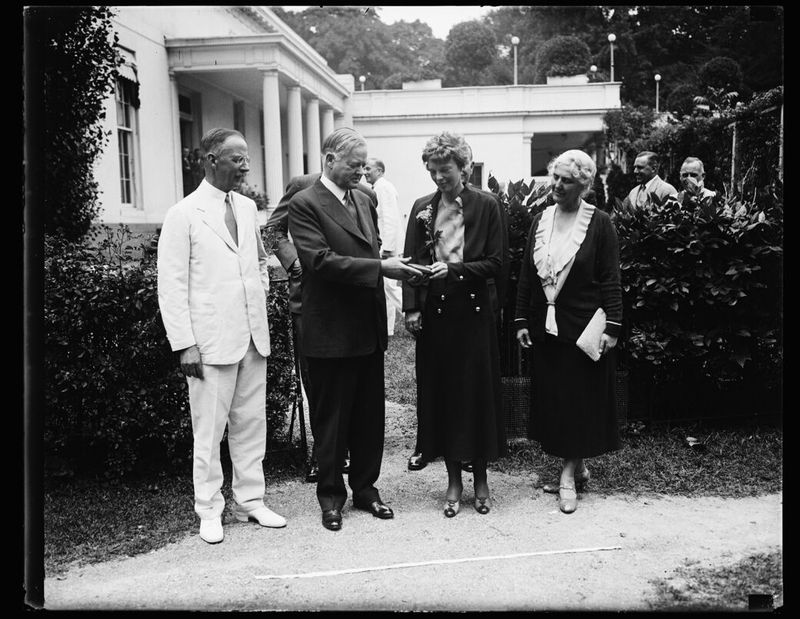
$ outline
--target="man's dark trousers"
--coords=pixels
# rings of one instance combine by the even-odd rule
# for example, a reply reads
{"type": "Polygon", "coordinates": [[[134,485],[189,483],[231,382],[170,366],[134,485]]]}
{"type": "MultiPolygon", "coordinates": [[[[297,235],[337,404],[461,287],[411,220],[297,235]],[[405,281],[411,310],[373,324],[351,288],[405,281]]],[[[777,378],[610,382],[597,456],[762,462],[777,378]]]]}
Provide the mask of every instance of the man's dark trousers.
{"type": "Polygon", "coordinates": [[[317,495],[322,510],[342,509],[347,499],[347,492],[341,470],[342,462],[341,455],[349,445],[351,463],[348,481],[353,493],[353,501],[369,503],[380,499],[374,485],[379,476],[382,461],[385,424],[384,375],[384,352],[377,347],[374,352],[365,356],[338,358],[321,358],[307,357],[310,385],[310,405],[315,412],[310,420],[320,474],[317,487],[317,495]]]}

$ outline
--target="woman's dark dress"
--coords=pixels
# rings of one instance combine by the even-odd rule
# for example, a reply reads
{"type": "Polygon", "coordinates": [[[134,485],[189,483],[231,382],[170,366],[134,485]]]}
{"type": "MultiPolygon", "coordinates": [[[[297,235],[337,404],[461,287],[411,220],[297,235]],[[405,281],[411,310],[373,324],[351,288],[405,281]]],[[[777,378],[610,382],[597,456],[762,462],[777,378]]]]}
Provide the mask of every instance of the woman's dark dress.
{"type": "MultiPolygon", "coordinates": [[[[465,461],[480,459],[493,460],[505,453],[506,447],[501,395],[498,339],[487,279],[495,278],[500,271],[502,259],[500,216],[497,203],[490,197],[466,187],[461,194],[464,217],[464,240],[463,263],[448,263],[448,276],[441,280],[432,280],[423,286],[404,285],[404,312],[422,310],[422,330],[417,339],[416,350],[418,439],[421,451],[429,461],[441,456],[446,459],[465,461]]],[[[418,201],[410,214],[404,254],[417,263],[432,264],[430,248],[425,245],[428,238],[424,225],[416,216],[430,203],[432,207],[432,221],[436,221],[440,195],[438,191],[431,199],[418,201]]]]}
{"type": "Polygon", "coordinates": [[[595,208],[583,241],[575,256],[574,262],[555,302],[558,337],[545,332],[547,302],[536,267],[530,260],[541,213],[533,219],[521,267],[516,308],[516,328],[528,327],[533,342],[531,351],[533,393],[529,436],[539,441],[545,453],[565,458],[579,458],[596,456],[620,448],[616,408],[615,383],[616,360],[614,349],[595,362],[576,346],[575,342],[598,307],[603,307],[610,323],[605,332],[617,336],[622,316],[617,235],[609,216],[595,208]]]}

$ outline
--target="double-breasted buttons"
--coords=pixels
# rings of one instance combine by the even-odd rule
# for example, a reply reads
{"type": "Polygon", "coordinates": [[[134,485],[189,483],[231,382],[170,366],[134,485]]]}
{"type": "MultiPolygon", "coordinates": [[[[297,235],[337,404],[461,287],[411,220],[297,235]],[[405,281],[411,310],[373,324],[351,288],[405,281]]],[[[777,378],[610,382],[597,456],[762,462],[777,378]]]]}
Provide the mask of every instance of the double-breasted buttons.
{"type": "Polygon", "coordinates": [[[442,293],[441,297],[440,297],[443,302],[445,299],[445,295],[443,294],[442,293]]]}
{"type": "Polygon", "coordinates": [[[437,308],[437,314],[441,314],[442,313],[442,309],[441,308],[437,308]]]}
{"type": "Polygon", "coordinates": [[[477,307],[476,305],[475,310],[476,313],[481,311],[481,309],[478,305],[477,307]]]}
{"type": "Polygon", "coordinates": [[[458,278],[459,280],[463,280],[464,279],[463,275],[459,275],[458,278]]]}
{"type": "Polygon", "coordinates": [[[475,293],[470,293],[470,295],[469,295],[471,300],[474,300],[476,296],[475,293]]]}

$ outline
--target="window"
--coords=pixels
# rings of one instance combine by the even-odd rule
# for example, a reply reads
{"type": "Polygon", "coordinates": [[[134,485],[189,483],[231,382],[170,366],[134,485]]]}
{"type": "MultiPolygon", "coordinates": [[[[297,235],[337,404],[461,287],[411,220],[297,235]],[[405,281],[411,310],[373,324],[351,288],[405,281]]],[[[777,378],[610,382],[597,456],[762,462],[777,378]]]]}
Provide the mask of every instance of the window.
{"type": "Polygon", "coordinates": [[[479,188],[483,188],[483,163],[474,163],[472,171],[468,182],[472,185],[479,188]]]}
{"type": "Polygon", "coordinates": [[[124,205],[136,206],[135,184],[137,115],[138,101],[138,84],[126,78],[119,78],[116,82],[115,95],[116,103],[117,131],[119,154],[119,161],[121,201],[124,205]]]}
{"type": "Polygon", "coordinates": [[[234,101],[233,108],[234,130],[239,131],[244,137],[245,133],[245,116],[244,101],[238,100],[234,101]]]}

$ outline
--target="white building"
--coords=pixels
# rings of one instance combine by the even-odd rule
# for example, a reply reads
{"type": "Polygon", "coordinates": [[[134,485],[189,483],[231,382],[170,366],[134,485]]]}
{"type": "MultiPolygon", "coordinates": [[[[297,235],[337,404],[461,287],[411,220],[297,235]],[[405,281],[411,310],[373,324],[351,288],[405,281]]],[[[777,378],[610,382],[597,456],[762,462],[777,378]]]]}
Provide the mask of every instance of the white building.
{"type": "Polygon", "coordinates": [[[591,153],[602,153],[603,114],[620,106],[618,83],[437,88],[438,84],[405,85],[403,90],[354,91],[355,76],[336,74],[321,57],[266,6],[118,6],[114,22],[125,63],[113,97],[109,98],[105,123],[112,138],[97,165],[96,178],[100,186],[101,222],[127,224],[133,229],[152,229],[161,224],[166,210],[185,195],[181,150],[198,148],[201,135],[215,126],[238,128],[248,141],[251,159],[248,186],[266,195],[272,207],[276,206],[290,177],[320,170],[320,145],[325,136],[338,126],[352,126],[367,138],[370,154],[385,161],[387,178],[397,187],[402,207],[406,213],[415,199],[435,189],[420,160],[426,139],[445,129],[464,134],[473,149],[476,163],[475,179],[485,188],[489,173],[502,182],[542,175],[550,157],[568,148],[582,148],[591,153]]]}

